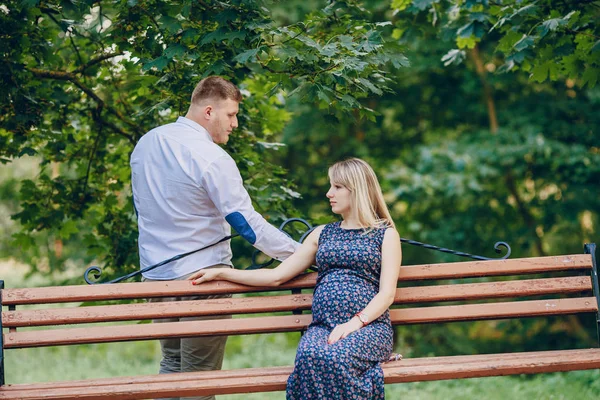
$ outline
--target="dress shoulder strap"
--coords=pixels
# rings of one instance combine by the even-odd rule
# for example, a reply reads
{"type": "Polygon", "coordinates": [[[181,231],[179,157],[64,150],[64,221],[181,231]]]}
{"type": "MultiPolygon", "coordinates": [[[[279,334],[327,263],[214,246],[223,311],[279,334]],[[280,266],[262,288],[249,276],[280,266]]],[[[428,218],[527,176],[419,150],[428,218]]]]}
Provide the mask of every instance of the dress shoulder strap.
{"type": "Polygon", "coordinates": [[[322,230],[319,237],[318,243],[319,245],[325,240],[330,237],[337,223],[335,221],[334,223],[330,223],[325,225],[322,230]]]}

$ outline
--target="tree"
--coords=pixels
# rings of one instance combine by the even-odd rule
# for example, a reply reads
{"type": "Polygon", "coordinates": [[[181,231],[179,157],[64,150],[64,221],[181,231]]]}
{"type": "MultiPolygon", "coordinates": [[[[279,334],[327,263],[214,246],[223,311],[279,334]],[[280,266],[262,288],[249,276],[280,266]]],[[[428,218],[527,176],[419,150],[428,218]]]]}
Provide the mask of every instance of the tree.
{"type": "Polygon", "coordinates": [[[243,88],[245,95],[239,133],[226,148],[237,162],[258,210],[275,222],[292,212],[287,201],[298,194],[282,175],[284,170],[269,161],[269,153],[281,146],[273,141],[291,115],[282,108],[286,97],[294,97],[314,106],[373,118],[373,112],[357,100],[369,93],[381,94],[387,89],[386,64],[398,69],[407,62],[393,42],[383,42],[382,32],[390,22],[371,21],[356,1],[331,2],[324,8],[309,14],[302,22],[277,26],[263,2],[243,0],[218,2],[157,0],[141,1],[30,1],[10,1],[0,8],[1,42],[0,156],[3,163],[27,155],[39,158],[41,171],[36,180],[22,181],[20,196],[22,210],[14,216],[24,228],[16,237],[17,245],[25,250],[35,245],[34,237],[44,231],[68,241],[75,236],[83,241],[88,256],[99,258],[115,270],[130,269],[137,265],[136,228],[131,201],[128,159],[135,143],[146,131],[185,112],[192,89],[200,78],[213,74],[225,75],[243,88]]]}
{"type": "MultiPolygon", "coordinates": [[[[459,64],[466,58],[467,53],[476,58],[478,44],[488,39],[495,42],[495,52],[502,61],[497,71],[502,72],[521,70],[527,73],[533,81],[542,82],[548,80],[555,81],[570,78],[580,86],[594,87],[600,76],[600,31],[597,22],[600,18],[600,3],[595,0],[566,1],[558,0],[458,0],[451,1],[430,0],[392,0],[391,5],[395,12],[405,11],[426,19],[433,25],[438,27],[440,37],[446,40],[453,40],[457,47],[448,51],[442,58],[445,65],[459,64]]],[[[394,33],[396,37],[401,37],[410,24],[407,20],[397,25],[394,33]]]]}

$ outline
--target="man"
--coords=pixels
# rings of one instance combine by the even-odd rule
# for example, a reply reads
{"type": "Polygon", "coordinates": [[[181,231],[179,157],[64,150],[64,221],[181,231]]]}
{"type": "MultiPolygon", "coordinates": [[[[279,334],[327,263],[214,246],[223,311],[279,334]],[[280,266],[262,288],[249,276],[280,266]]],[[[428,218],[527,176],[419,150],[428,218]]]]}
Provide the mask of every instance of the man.
{"type": "MultiPolygon", "coordinates": [[[[176,122],[153,129],[141,138],[131,156],[132,182],[134,204],[138,214],[140,265],[141,269],[172,257],[207,246],[230,234],[231,226],[255,247],[272,257],[282,260],[292,254],[299,244],[271,225],[253,209],[250,198],[243,185],[241,176],[234,161],[218,144],[227,143],[229,136],[238,125],[237,116],[242,97],[239,88],[221,77],[211,76],[200,81],[193,92],[189,109],[185,117],[179,117],[176,122]]],[[[206,337],[161,340],[162,357],[160,373],[221,369],[226,337],[206,337]]],[[[183,280],[202,268],[232,268],[230,241],[226,241],[144,273],[144,280],[183,280]]],[[[183,298],[164,298],[151,301],[177,301],[183,298]]],[[[197,399],[214,399],[211,395],[197,399]]],[[[174,320],[161,320],[155,322],[166,322],[174,320]]]]}

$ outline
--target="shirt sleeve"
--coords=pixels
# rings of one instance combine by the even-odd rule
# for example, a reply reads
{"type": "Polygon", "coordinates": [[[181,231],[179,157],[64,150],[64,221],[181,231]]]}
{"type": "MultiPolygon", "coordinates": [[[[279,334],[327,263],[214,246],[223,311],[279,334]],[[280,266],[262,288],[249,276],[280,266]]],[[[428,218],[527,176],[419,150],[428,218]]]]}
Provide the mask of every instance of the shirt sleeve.
{"type": "Polygon", "coordinates": [[[276,228],[269,223],[258,213],[254,209],[249,195],[245,188],[239,171],[232,158],[227,155],[217,159],[204,171],[201,182],[218,211],[238,233],[255,247],[264,253],[279,260],[283,260],[290,256],[300,245],[286,234],[276,228]]]}

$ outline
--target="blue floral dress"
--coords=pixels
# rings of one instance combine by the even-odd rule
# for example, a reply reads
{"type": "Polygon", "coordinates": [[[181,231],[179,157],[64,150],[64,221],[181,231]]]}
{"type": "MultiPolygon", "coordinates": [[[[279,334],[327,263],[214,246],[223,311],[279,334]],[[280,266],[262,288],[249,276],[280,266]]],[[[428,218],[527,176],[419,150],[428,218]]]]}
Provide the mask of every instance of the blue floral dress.
{"type": "Polygon", "coordinates": [[[344,229],[336,222],[325,226],[320,235],[316,260],[319,270],[312,305],[313,320],[300,342],[297,352],[294,370],[287,381],[287,400],[334,399],[384,399],[384,378],[380,363],[388,359],[393,349],[393,332],[388,311],[366,326],[331,345],[327,344],[327,338],[335,326],[347,322],[358,312],[363,310],[378,292],[381,267],[381,251],[385,229],[375,229],[367,233],[362,229],[344,229]]]}

